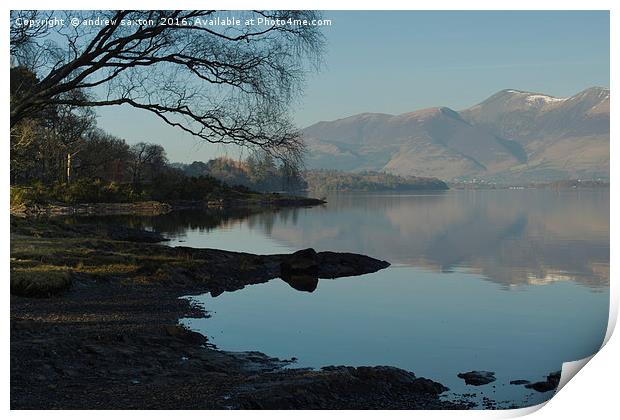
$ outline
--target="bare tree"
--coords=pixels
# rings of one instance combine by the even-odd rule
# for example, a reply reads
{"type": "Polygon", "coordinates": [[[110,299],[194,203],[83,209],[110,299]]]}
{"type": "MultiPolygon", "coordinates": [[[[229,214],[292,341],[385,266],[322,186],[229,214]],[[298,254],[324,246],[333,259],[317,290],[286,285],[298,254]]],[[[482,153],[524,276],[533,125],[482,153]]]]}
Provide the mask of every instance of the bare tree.
{"type": "Polygon", "coordinates": [[[167,159],[165,151],[161,145],[141,142],[130,147],[129,151],[131,156],[130,159],[130,168],[133,184],[137,185],[141,183],[148,177],[150,180],[165,168],[167,164],[167,159]]]}
{"type": "Polygon", "coordinates": [[[90,108],[81,108],[75,109],[74,105],[68,104],[54,107],[54,116],[50,121],[48,128],[45,132],[45,136],[49,139],[48,143],[57,145],[59,152],[66,156],[65,166],[66,182],[70,183],[72,179],[73,164],[76,156],[81,150],[84,144],[84,135],[95,126],[94,114],[90,108]]]}
{"type": "Polygon", "coordinates": [[[130,152],[130,148],[125,141],[121,139],[106,133],[100,129],[94,129],[86,134],[86,137],[78,156],[79,161],[78,166],[79,176],[89,178],[100,178],[108,181],[123,182],[131,169],[132,155],[130,152]]]}
{"type": "MultiPolygon", "coordinates": [[[[64,179],[70,183],[72,175],[72,161],[84,143],[84,135],[94,127],[95,121],[95,115],[91,108],[77,106],[69,104],[55,104],[34,110],[27,118],[21,119],[18,123],[11,126],[11,165],[12,177],[28,177],[27,171],[37,167],[42,170],[37,175],[42,179],[64,179]]],[[[30,94],[32,87],[38,83],[36,76],[29,70],[20,66],[11,69],[11,103],[19,102],[21,98],[30,94]]],[[[83,94],[78,89],[70,93],[74,98],[83,98],[83,94]]]]}
{"type": "Polygon", "coordinates": [[[37,75],[39,81],[28,89],[27,93],[11,103],[11,127],[34,113],[51,106],[89,107],[127,105],[153,113],[166,123],[212,143],[231,144],[266,150],[275,157],[291,163],[299,163],[304,146],[288,114],[288,107],[300,91],[307,70],[313,65],[318,65],[323,47],[323,38],[319,27],[311,25],[321,16],[313,11],[263,11],[226,13],[213,11],[124,11],[107,11],[53,12],[42,18],[65,20],[63,25],[46,26],[44,30],[30,31],[17,27],[19,22],[41,18],[36,12],[12,11],[11,48],[13,66],[25,66],[37,75]],[[222,24],[214,19],[237,19],[230,24],[222,24]],[[70,23],[81,22],[76,27],[70,23]]]}

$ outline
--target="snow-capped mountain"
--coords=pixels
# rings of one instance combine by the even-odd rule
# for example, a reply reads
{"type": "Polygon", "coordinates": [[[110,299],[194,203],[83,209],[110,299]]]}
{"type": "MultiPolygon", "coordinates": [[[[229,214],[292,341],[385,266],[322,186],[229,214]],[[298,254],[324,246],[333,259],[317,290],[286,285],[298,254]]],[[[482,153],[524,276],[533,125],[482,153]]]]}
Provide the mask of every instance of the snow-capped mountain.
{"type": "Polygon", "coordinates": [[[313,168],[330,168],[350,171],[369,170],[381,170],[404,175],[433,176],[448,180],[478,178],[503,181],[530,180],[547,180],[571,178],[607,178],[609,174],[609,90],[604,88],[591,88],[570,97],[563,98],[511,89],[501,91],[475,106],[458,112],[445,107],[431,108],[400,115],[378,114],[361,114],[339,120],[314,124],[302,131],[309,149],[308,167],[313,168]]]}

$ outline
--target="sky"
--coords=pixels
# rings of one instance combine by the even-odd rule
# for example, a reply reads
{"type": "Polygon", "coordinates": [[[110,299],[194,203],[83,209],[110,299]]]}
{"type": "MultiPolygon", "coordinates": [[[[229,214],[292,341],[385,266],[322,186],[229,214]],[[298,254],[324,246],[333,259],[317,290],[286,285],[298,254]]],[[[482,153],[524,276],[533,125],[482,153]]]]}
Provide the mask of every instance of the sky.
{"type": "MultiPolygon", "coordinates": [[[[400,11],[396,12],[365,11],[361,12],[325,12],[323,17],[332,20],[332,26],[323,27],[327,49],[321,69],[308,75],[304,93],[293,105],[291,113],[296,124],[302,128],[320,121],[337,119],[364,112],[399,114],[434,106],[446,106],[458,110],[474,105],[502,89],[516,89],[566,97],[592,86],[609,87],[610,51],[609,12],[520,11],[502,12],[463,11],[459,12],[400,11]]],[[[98,109],[99,124],[103,129],[132,143],[143,141],[158,143],[165,147],[171,162],[189,162],[209,159],[223,155],[238,158],[244,156],[241,150],[206,144],[166,125],[153,115],[124,106],[98,109]]]]}

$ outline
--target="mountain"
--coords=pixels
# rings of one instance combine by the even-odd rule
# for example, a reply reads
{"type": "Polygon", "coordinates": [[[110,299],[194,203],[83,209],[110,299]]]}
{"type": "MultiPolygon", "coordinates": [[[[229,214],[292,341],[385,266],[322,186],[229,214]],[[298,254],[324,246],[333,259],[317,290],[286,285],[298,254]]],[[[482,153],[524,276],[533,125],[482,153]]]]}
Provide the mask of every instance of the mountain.
{"type": "Polygon", "coordinates": [[[610,94],[609,89],[594,87],[567,98],[557,98],[552,96],[512,90],[501,91],[475,106],[460,112],[464,119],[470,123],[498,136],[518,143],[525,151],[527,155],[526,165],[515,167],[506,176],[513,176],[545,180],[567,178],[609,178],[609,147],[610,131],[609,124],[610,94]]]}
{"type": "Polygon", "coordinates": [[[308,168],[329,168],[350,171],[384,171],[405,176],[438,177],[445,180],[484,179],[508,182],[525,180],[544,181],[577,177],[582,178],[609,178],[609,89],[590,88],[569,98],[556,98],[548,95],[514,90],[503,90],[475,106],[458,112],[446,107],[431,108],[399,115],[365,113],[329,122],[320,122],[302,130],[309,150],[307,164],[308,168]]]}

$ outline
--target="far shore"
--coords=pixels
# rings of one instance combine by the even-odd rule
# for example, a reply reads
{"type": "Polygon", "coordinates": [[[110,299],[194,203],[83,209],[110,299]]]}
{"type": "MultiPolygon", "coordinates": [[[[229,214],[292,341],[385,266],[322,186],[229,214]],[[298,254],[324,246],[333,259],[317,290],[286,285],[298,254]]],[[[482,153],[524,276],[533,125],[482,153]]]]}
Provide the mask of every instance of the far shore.
{"type": "Polygon", "coordinates": [[[595,189],[609,189],[610,183],[604,180],[565,180],[549,182],[538,182],[507,184],[473,180],[475,181],[449,182],[445,183],[443,189],[423,188],[403,189],[399,188],[373,189],[350,188],[334,190],[309,189],[297,191],[297,195],[285,192],[230,192],[216,194],[211,198],[188,200],[171,200],[159,201],[155,200],[115,202],[88,202],[70,203],[54,201],[11,203],[10,214],[14,216],[56,216],[79,215],[97,216],[118,215],[141,215],[148,216],[161,215],[180,210],[236,210],[243,209],[253,212],[259,212],[289,207],[303,207],[327,204],[325,197],[330,194],[349,193],[427,193],[431,192],[441,193],[450,190],[518,190],[531,189],[554,190],[595,189]],[[323,198],[314,198],[309,195],[323,198]]]}

